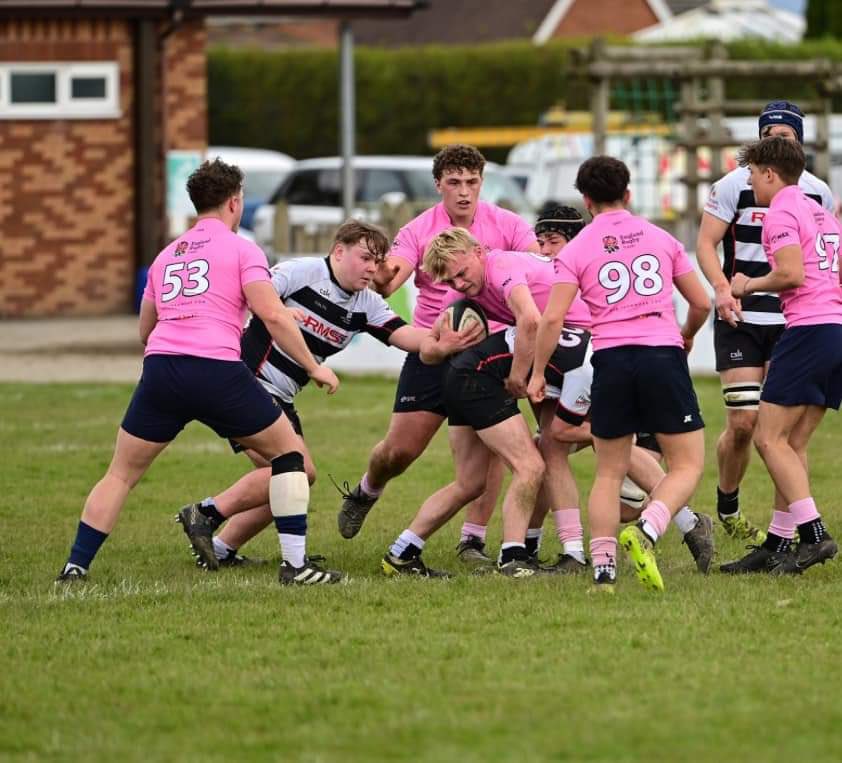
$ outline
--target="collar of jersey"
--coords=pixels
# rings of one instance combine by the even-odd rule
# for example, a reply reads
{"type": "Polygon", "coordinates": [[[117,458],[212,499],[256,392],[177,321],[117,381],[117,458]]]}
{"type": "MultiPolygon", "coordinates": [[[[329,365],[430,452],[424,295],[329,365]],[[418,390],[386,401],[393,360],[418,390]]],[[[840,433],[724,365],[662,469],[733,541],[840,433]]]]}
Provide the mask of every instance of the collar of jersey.
{"type": "Polygon", "coordinates": [[[330,256],[329,255],[323,259],[326,265],[330,279],[342,292],[346,294],[350,294],[338,281],[335,276],[333,272],[330,260],[330,256]]]}

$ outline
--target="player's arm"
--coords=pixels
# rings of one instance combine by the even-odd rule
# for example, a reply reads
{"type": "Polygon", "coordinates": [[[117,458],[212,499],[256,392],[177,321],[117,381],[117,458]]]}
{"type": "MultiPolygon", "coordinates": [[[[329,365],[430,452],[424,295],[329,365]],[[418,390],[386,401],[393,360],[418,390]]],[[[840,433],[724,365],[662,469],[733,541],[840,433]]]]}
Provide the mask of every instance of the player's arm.
{"type": "Polygon", "coordinates": [[[690,271],[674,278],[674,284],[688,303],[688,312],[684,325],[681,330],[685,351],[689,353],[693,345],[693,339],[704,324],[710,312],[710,299],[702,283],[694,271],[690,271]]]}
{"type": "Polygon", "coordinates": [[[733,297],[728,280],[722,268],[717,251],[717,247],[722,240],[728,228],[728,223],[705,211],[702,216],[696,249],[696,257],[704,276],[714,289],[716,309],[720,317],[731,325],[736,326],[737,320],[742,320],[741,307],[738,300],[733,297]]]}
{"type": "Polygon", "coordinates": [[[537,241],[533,241],[524,251],[539,254],[540,252],[540,247],[537,241]]]}
{"type": "Polygon", "coordinates": [[[403,285],[415,269],[412,263],[402,257],[388,256],[383,262],[379,264],[373,280],[373,288],[385,298],[390,296],[403,285]]]}
{"type": "MultiPolygon", "coordinates": [[[[448,357],[464,350],[480,341],[483,337],[484,330],[481,324],[472,321],[463,331],[454,331],[451,326],[449,313],[445,312],[439,318],[430,330],[424,330],[427,334],[421,338],[419,349],[420,358],[425,364],[432,365],[440,364],[448,357]]],[[[418,331],[423,331],[413,327],[406,327],[418,331]]]]}
{"type": "Polygon", "coordinates": [[[250,310],[262,320],[273,339],[294,361],[303,368],[311,379],[319,386],[328,386],[328,394],[333,394],[339,386],[339,381],[333,371],[316,360],[305,343],[304,338],[290,310],[284,306],[275,289],[269,281],[253,281],[242,286],[250,310]]]}
{"type": "Polygon", "coordinates": [[[800,244],[791,244],[774,251],[775,268],[765,276],[749,278],[742,274],[735,274],[732,280],[732,290],[735,295],[741,297],[756,292],[778,292],[788,289],[795,288],[803,284],[805,277],[803,261],[803,254],[800,244]]]}
{"type": "Polygon", "coordinates": [[[143,345],[147,344],[148,339],[156,325],[158,319],[156,306],[154,301],[147,299],[142,299],[141,304],[139,320],[139,331],[140,339],[143,345]]]}
{"type": "Polygon", "coordinates": [[[511,371],[505,383],[506,387],[510,394],[519,398],[526,397],[527,391],[527,379],[534,355],[536,335],[541,318],[541,314],[536,305],[527,285],[519,284],[512,289],[507,298],[507,305],[515,317],[516,327],[511,371]]]}
{"type": "Polygon", "coordinates": [[[557,283],[552,286],[547,305],[538,325],[535,341],[534,359],[532,373],[527,390],[529,397],[533,402],[538,403],[544,399],[545,393],[545,380],[544,375],[547,364],[558,343],[563,325],[564,318],[578,291],[578,285],[571,283],[557,283]]]}

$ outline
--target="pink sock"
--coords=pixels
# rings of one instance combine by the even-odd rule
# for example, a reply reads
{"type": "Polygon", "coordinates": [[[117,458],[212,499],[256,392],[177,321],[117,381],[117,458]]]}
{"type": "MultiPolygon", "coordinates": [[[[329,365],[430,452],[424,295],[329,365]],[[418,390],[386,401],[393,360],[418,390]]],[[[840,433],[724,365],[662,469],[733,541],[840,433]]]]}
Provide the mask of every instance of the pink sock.
{"type": "Polygon", "coordinates": [[[581,540],[583,537],[583,530],[580,518],[580,512],[578,508],[572,508],[570,509],[559,509],[553,512],[553,516],[559,541],[563,544],[572,540],[581,540]]]}
{"type": "Polygon", "coordinates": [[[363,476],[360,482],[360,487],[365,494],[373,498],[379,497],[383,493],[383,488],[377,489],[370,484],[367,471],[363,476]]]}
{"type": "Polygon", "coordinates": [[[643,511],[640,518],[645,521],[657,535],[658,538],[662,536],[666,530],[671,519],[671,514],[668,508],[663,502],[655,500],[649,502],[647,506],[643,511]]]}
{"type": "Polygon", "coordinates": [[[793,539],[795,534],[795,520],[792,514],[788,511],[779,511],[775,510],[773,514],[773,518],[768,528],[769,532],[779,537],[789,539],[793,539]]]}
{"type": "Polygon", "coordinates": [[[487,529],[487,526],[469,522],[466,522],[462,524],[460,541],[465,541],[471,536],[478,538],[483,542],[485,542],[487,529]]]}
{"type": "Polygon", "coordinates": [[[591,560],[594,567],[607,565],[616,566],[616,558],[617,540],[613,537],[597,537],[590,540],[590,548],[591,560]]]}
{"type": "Polygon", "coordinates": [[[812,497],[808,497],[794,502],[788,507],[793,519],[795,525],[802,525],[816,519],[820,518],[814,501],[812,497]]]}

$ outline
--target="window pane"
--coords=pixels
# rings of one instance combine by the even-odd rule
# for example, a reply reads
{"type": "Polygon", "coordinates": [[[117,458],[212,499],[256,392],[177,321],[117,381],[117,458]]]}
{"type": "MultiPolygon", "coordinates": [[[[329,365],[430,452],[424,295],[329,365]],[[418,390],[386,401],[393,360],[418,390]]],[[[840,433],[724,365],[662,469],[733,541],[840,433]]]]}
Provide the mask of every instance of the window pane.
{"type": "Polygon", "coordinates": [[[385,169],[370,169],[366,174],[362,189],[359,195],[358,201],[367,202],[379,202],[381,198],[384,194],[395,192],[401,192],[406,193],[401,174],[397,171],[385,169]]]}
{"type": "Polygon", "coordinates": [[[74,99],[104,99],[106,96],[106,82],[104,77],[73,77],[71,81],[71,97],[74,99]]]}
{"type": "Polygon", "coordinates": [[[56,103],[56,75],[52,73],[20,73],[11,72],[11,103],[56,103]]]}

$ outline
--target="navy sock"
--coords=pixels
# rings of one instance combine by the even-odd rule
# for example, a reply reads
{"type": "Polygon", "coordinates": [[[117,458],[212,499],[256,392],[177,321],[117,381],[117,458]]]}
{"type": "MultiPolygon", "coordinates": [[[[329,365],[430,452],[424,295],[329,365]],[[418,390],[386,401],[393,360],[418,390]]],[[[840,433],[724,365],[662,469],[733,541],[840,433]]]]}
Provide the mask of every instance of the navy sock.
{"type": "Polygon", "coordinates": [[[80,521],[77,529],[77,533],[75,541],[72,547],[68,561],[73,564],[88,570],[93,560],[100,548],[107,538],[108,534],[95,529],[82,521],[80,521]]]}

